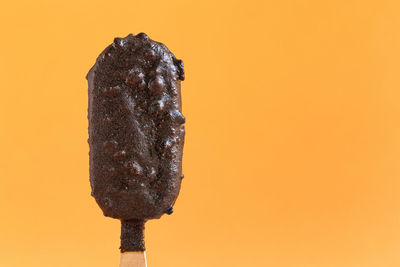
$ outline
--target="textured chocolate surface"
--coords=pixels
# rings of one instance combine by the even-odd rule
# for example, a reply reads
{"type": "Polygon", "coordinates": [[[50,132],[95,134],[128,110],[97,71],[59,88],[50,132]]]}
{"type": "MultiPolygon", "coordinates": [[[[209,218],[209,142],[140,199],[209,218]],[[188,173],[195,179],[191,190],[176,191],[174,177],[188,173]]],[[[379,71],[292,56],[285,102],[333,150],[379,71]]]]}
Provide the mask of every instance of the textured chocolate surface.
{"type": "MultiPolygon", "coordinates": [[[[89,86],[89,107],[88,111],[90,156],[90,179],[93,195],[106,216],[122,220],[124,230],[124,220],[143,221],[159,217],[165,213],[170,213],[180,190],[182,170],[182,153],[184,142],[184,125],[185,119],[181,112],[180,81],[184,80],[184,73],[182,61],[177,59],[163,44],[152,40],[143,32],[135,36],[131,34],[124,38],[118,38],[99,55],[95,64],[87,75],[89,86]]],[[[122,245],[122,250],[132,250],[122,245]]]]}
{"type": "Polygon", "coordinates": [[[146,221],[133,219],[134,220],[122,220],[121,223],[121,244],[120,248],[121,252],[130,251],[144,251],[145,249],[144,236],[144,228],[145,222],[146,221]]]}

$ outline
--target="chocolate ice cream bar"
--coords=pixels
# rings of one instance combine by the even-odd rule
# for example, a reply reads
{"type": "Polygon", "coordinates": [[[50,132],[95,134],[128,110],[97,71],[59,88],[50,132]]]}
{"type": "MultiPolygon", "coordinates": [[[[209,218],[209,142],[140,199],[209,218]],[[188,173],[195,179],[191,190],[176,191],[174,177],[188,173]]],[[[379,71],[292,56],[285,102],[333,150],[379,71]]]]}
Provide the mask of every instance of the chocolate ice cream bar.
{"type": "Polygon", "coordinates": [[[174,56],[164,44],[151,40],[144,32],[137,35],[131,34],[124,38],[118,38],[100,54],[87,76],[89,87],[89,102],[88,117],[89,121],[90,175],[92,194],[105,215],[113,218],[120,219],[122,223],[121,240],[121,251],[145,251],[143,237],[144,222],[150,219],[159,218],[164,214],[173,213],[173,207],[180,190],[182,176],[182,155],[185,131],[184,127],[185,119],[181,112],[181,83],[184,79],[183,63],[174,56]]]}

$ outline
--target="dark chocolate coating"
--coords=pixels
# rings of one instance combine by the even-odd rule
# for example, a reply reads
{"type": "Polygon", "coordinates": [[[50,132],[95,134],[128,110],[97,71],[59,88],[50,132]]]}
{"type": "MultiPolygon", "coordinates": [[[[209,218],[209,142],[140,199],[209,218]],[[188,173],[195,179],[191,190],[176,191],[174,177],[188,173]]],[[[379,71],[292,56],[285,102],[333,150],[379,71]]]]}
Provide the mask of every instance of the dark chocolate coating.
{"type": "Polygon", "coordinates": [[[144,236],[144,229],[145,221],[141,220],[131,219],[133,220],[122,220],[121,223],[121,244],[120,248],[121,252],[130,251],[144,251],[145,249],[144,236]]]}
{"type": "MultiPolygon", "coordinates": [[[[184,78],[183,64],[161,43],[153,41],[144,32],[135,36],[131,34],[124,38],[118,38],[100,54],[87,76],[89,87],[89,102],[88,117],[89,121],[90,175],[92,194],[106,216],[119,219],[123,221],[121,239],[124,234],[124,221],[132,220],[144,222],[149,219],[158,218],[165,213],[169,213],[177,198],[181,186],[182,158],[185,131],[184,126],[185,119],[181,112],[181,102],[180,83],[184,78]]],[[[123,245],[132,243],[126,240],[121,245],[121,250],[143,250],[134,245],[128,248],[123,245]]]]}

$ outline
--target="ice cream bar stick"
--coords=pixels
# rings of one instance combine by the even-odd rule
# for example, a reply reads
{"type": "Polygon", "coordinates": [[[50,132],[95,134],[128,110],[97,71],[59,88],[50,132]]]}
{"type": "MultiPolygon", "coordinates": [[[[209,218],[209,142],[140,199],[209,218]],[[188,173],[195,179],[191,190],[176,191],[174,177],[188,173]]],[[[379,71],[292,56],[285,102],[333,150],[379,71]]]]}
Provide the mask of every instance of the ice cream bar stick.
{"type": "Polygon", "coordinates": [[[121,253],[120,263],[120,267],[147,267],[146,256],[145,251],[132,251],[128,252],[125,252],[121,253]]]}

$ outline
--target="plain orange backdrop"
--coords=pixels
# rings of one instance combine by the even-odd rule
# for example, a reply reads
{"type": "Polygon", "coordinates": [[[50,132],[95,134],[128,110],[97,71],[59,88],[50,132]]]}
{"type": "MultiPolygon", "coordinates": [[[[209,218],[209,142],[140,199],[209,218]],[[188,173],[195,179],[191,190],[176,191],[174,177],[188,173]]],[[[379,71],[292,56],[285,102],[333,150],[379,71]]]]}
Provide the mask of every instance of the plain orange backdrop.
{"type": "Polygon", "coordinates": [[[147,223],[146,238],[149,267],[259,266],[286,267],[400,267],[400,0],[343,0],[219,1],[215,0],[129,1],[62,1],[21,1],[1,1],[0,6],[0,85],[0,267],[90,267],[119,266],[119,221],[104,217],[90,194],[88,171],[87,117],[87,83],[84,77],[100,52],[117,36],[145,32],[153,39],[164,42],[185,63],[186,79],[183,83],[183,112],[187,119],[183,186],[173,214],[147,223]]]}

